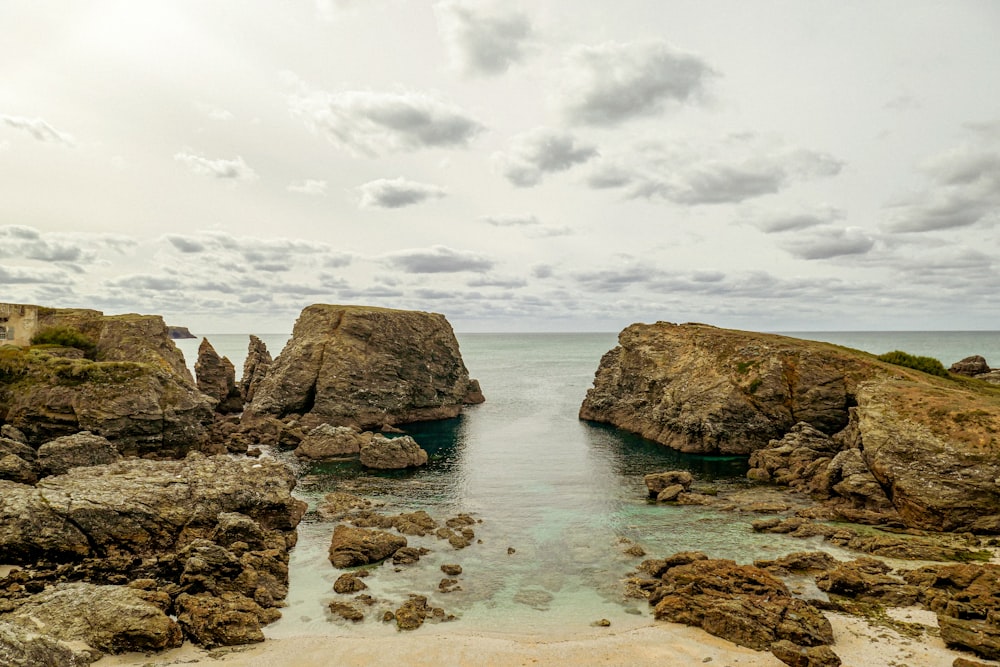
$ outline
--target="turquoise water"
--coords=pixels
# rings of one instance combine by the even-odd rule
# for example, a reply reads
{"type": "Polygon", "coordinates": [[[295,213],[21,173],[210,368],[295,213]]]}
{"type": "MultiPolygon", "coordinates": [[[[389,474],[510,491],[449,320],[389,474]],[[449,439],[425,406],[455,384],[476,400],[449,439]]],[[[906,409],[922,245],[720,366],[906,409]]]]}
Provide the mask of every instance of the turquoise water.
{"type": "MultiPolygon", "coordinates": [[[[646,604],[622,599],[621,579],[642,560],[624,555],[628,540],[640,544],[652,558],[692,549],[743,562],[821,546],[782,536],[753,534],[749,524],[758,517],[701,508],[656,506],[647,502],[643,474],[669,469],[689,469],[700,487],[743,487],[744,459],[684,455],[611,428],[579,422],[577,412],[602,355],[617,343],[614,333],[589,334],[468,334],[459,336],[463,356],[472,376],[479,379],[488,402],[467,408],[458,419],[406,427],[430,454],[430,464],[416,471],[372,475],[353,462],[306,467],[297,494],[313,506],[328,490],[347,490],[381,503],[386,514],[423,509],[439,520],[466,511],[483,521],[474,527],[480,543],[459,551],[434,538],[410,538],[410,544],[432,549],[418,564],[397,569],[386,563],[366,580],[373,596],[382,602],[373,609],[373,618],[359,627],[331,619],[325,606],[336,597],[331,586],[339,574],[325,558],[333,526],[309,513],[300,528],[300,542],[292,554],[289,604],[282,619],[268,628],[269,636],[393,632],[374,618],[384,609],[397,607],[409,593],[427,594],[432,602],[458,617],[462,629],[548,636],[586,630],[595,619],[608,618],[619,629],[650,622],[646,604]],[[460,591],[444,594],[437,592],[441,563],[461,563],[460,591]]],[[[997,346],[997,335],[883,334],[808,335],[815,338],[880,352],[896,349],[935,356],[947,364],[973,353],[988,355],[997,346]]],[[[241,367],[247,339],[243,336],[211,336],[214,347],[241,367]]],[[[262,337],[276,355],[288,335],[262,337]]],[[[180,341],[190,363],[198,341],[180,341]]]]}

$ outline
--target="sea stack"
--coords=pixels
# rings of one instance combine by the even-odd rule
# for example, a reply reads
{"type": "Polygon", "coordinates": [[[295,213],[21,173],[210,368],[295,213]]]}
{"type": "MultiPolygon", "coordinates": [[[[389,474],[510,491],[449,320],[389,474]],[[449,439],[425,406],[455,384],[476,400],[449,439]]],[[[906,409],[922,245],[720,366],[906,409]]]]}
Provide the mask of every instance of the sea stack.
{"type": "Polygon", "coordinates": [[[470,379],[451,326],[442,314],[369,307],[317,304],[304,309],[295,324],[291,339],[258,385],[244,416],[247,421],[262,417],[283,418],[291,414],[300,415],[299,426],[305,430],[325,423],[364,428],[456,417],[464,404],[483,402],[477,381],[470,379]]]}

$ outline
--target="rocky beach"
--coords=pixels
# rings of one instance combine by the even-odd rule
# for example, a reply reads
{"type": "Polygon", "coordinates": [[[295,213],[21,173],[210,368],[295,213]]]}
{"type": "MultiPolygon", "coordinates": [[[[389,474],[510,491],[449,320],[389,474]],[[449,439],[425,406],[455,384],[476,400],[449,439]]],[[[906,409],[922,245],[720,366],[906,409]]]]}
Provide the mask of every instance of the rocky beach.
{"type": "MultiPolygon", "coordinates": [[[[940,377],[834,345],[698,325],[632,325],[601,361],[579,413],[581,427],[600,421],[696,457],[746,461],[745,479],[712,483],[688,470],[650,467],[637,476],[644,488],[623,489],[634,512],[727,524],[757,544],[773,544],[768,556],[749,560],[715,552],[708,535],[682,551],[652,552],[658,538],[624,524],[605,548],[618,565],[594,567],[587,575],[608,606],[580,610],[587,624],[538,634],[463,627],[463,610],[500,594],[505,568],[487,591],[479,568],[503,560],[507,569],[553,557],[518,539],[488,502],[472,509],[413,502],[417,471],[442,460],[430,434],[437,420],[451,420],[485,399],[477,381],[470,378],[451,326],[442,315],[366,307],[313,305],[303,311],[284,350],[275,357],[253,336],[239,381],[232,362],[203,340],[191,374],[161,317],[38,308],[34,343],[0,348],[0,657],[10,665],[157,664],[299,665],[397,660],[413,664],[594,664],[983,665],[1000,659],[998,441],[1000,394],[988,365],[971,359],[940,377]],[[271,631],[283,614],[299,612],[303,595],[324,599],[323,631],[271,631]],[[330,482],[323,470],[362,470],[355,483],[330,482]]],[[[512,599],[527,614],[546,613],[559,586],[523,586],[512,599]]],[[[594,547],[582,535],[564,547],[578,560],[594,547]]]]}

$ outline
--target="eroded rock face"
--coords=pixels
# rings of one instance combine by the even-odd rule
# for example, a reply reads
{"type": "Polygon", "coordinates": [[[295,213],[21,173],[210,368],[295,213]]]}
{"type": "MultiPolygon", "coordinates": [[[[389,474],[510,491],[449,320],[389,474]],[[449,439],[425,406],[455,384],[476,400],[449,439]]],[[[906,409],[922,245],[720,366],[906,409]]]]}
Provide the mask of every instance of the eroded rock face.
{"type": "Polygon", "coordinates": [[[949,369],[950,372],[971,377],[983,374],[990,373],[991,369],[984,357],[977,355],[967,357],[952,365],[949,369]]]}
{"type": "Polygon", "coordinates": [[[78,650],[48,635],[40,634],[17,624],[0,621],[0,660],[8,667],[37,667],[41,665],[48,667],[86,667],[92,662],[87,652],[78,650]]]}
{"type": "Polygon", "coordinates": [[[273,361],[272,357],[263,341],[258,336],[250,335],[247,356],[244,363],[240,384],[240,392],[243,403],[247,404],[253,401],[257,388],[264,378],[273,361]]]}
{"type": "Polygon", "coordinates": [[[105,438],[84,431],[73,435],[55,439],[44,444],[38,449],[37,458],[39,467],[43,475],[61,475],[73,468],[108,464],[122,459],[112,443],[105,438]]]}
{"type": "Polygon", "coordinates": [[[878,362],[871,355],[823,343],[695,325],[631,325],[620,334],[620,345],[605,355],[580,411],[580,418],[610,423],[686,452],[752,453],[750,478],[787,485],[829,502],[844,519],[941,531],[1000,532],[1000,434],[1000,397],[964,383],[878,362]]]}
{"type": "Polygon", "coordinates": [[[328,424],[323,424],[310,431],[302,440],[294,452],[297,457],[314,460],[324,460],[335,459],[360,455],[363,445],[371,441],[374,434],[370,432],[362,432],[355,428],[346,426],[332,426],[328,424]]]}
{"type": "Polygon", "coordinates": [[[400,469],[425,465],[428,460],[428,454],[409,436],[404,436],[393,438],[388,438],[380,434],[375,434],[360,448],[360,461],[363,466],[376,469],[400,469]]]}
{"type": "Polygon", "coordinates": [[[300,421],[303,429],[315,427],[322,423],[370,428],[384,425],[455,417],[463,404],[481,401],[477,385],[470,379],[449,322],[440,314],[364,307],[313,305],[303,311],[295,325],[291,339],[258,386],[245,415],[248,420],[268,416],[280,418],[293,413],[303,415],[300,421]]]}
{"type": "Polygon", "coordinates": [[[218,402],[215,408],[220,414],[227,414],[241,411],[243,406],[240,391],[236,386],[234,366],[228,358],[219,356],[207,338],[203,338],[198,351],[198,356],[195,366],[195,371],[198,389],[218,402]]]}

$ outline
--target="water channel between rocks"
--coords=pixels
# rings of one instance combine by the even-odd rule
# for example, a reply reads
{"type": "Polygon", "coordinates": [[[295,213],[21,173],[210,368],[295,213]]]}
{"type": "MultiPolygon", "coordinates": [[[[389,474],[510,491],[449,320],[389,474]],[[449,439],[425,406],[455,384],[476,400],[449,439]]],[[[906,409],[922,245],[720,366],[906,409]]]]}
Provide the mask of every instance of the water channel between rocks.
{"type": "MultiPolygon", "coordinates": [[[[642,475],[668,469],[690,469],[701,487],[744,486],[745,459],[684,455],[614,429],[579,421],[576,415],[602,355],[616,344],[615,334],[596,334],[467,334],[459,337],[463,356],[472,376],[479,378],[488,402],[466,409],[461,417],[448,421],[408,425],[405,429],[430,453],[430,464],[416,471],[373,474],[352,461],[304,467],[296,494],[314,508],[324,494],[336,490],[361,495],[380,505],[375,511],[392,514],[423,509],[440,522],[463,511],[477,518],[474,544],[460,551],[433,536],[408,538],[410,545],[431,549],[417,564],[395,567],[390,561],[376,567],[365,581],[377,602],[361,625],[333,618],[326,606],[334,599],[349,601],[352,596],[334,594],[331,586],[341,573],[326,560],[333,525],[310,512],[299,527],[299,541],[290,558],[290,591],[282,619],[265,629],[268,637],[396,632],[395,625],[379,622],[383,610],[396,608],[412,593],[427,595],[431,603],[458,617],[455,630],[549,637],[588,630],[596,619],[607,618],[618,630],[651,622],[646,601],[622,599],[622,579],[643,559],[624,554],[631,541],[640,545],[651,558],[691,549],[745,563],[810,548],[832,548],[780,535],[754,534],[749,524],[759,516],[706,509],[649,504],[642,475]],[[438,592],[442,563],[460,563],[459,590],[449,593],[438,592]]],[[[241,364],[239,345],[245,347],[246,336],[212,336],[215,347],[241,364]]],[[[283,341],[267,340],[274,355],[283,341]]]]}

